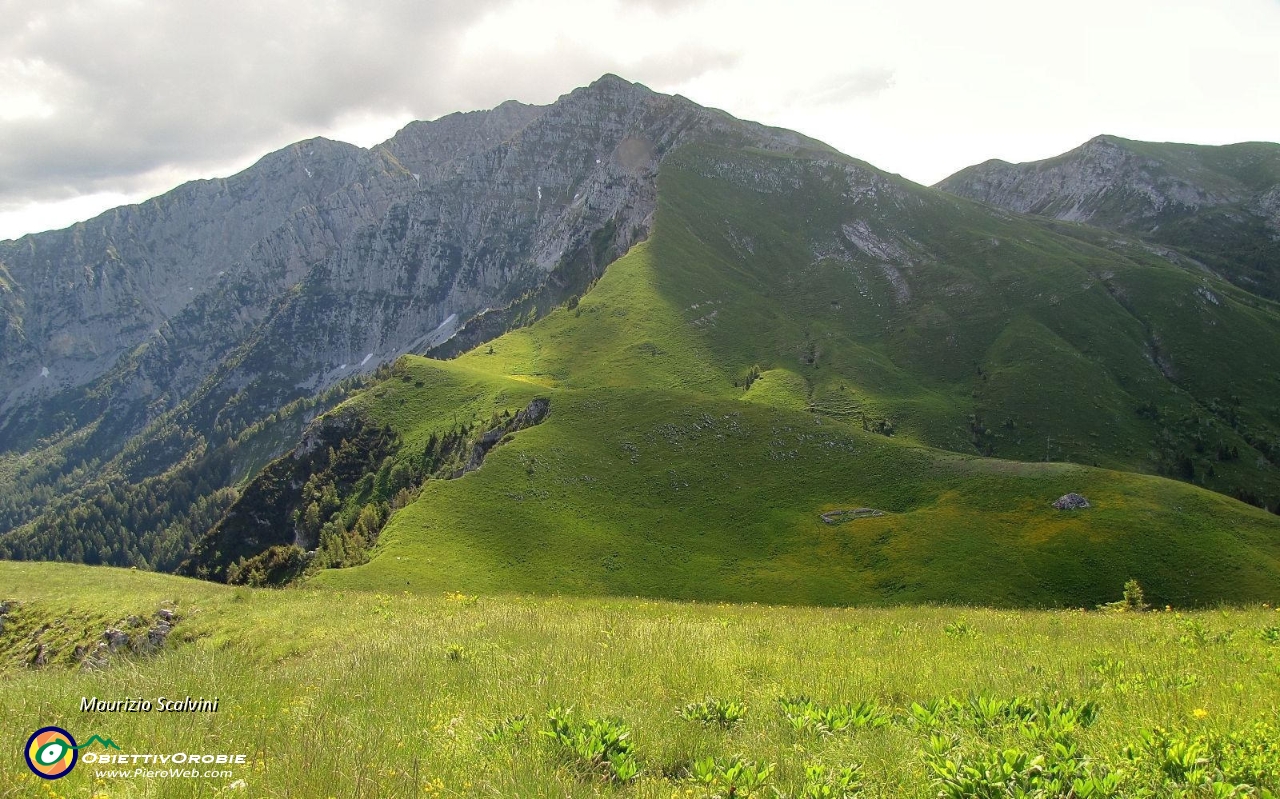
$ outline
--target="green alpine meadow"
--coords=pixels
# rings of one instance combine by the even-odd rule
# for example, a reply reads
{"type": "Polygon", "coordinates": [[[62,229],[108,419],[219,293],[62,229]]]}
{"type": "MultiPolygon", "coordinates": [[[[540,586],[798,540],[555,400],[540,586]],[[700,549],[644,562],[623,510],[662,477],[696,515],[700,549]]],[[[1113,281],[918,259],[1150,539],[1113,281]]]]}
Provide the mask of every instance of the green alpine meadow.
{"type": "MultiPolygon", "coordinates": [[[[1280,613],[1261,605],[1194,611],[1013,610],[934,605],[834,608],[620,598],[352,590],[306,585],[285,590],[228,586],[165,575],[66,564],[0,563],[7,601],[0,708],[12,749],[39,727],[57,724],[83,741],[93,734],[111,739],[125,753],[207,752],[246,755],[247,764],[214,779],[132,777],[134,768],[79,763],[68,777],[47,783],[12,756],[0,763],[4,796],[350,796],[787,797],[1160,796],[1274,796],[1280,760],[1280,613]],[[140,657],[123,648],[106,668],[87,670],[75,664],[74,647],[94,645],[105,625],[130,633],[129,616],[148,622],[162,608],[178,620],[163,653],[140,657]],[[83,698],[148,700],[177,695],[219,699],[218,713],[81,713],[83,698]],[[33,670],[25,638],[39,628],[50,661],[33,670]]],[[[117,754],[96,744],[85,752],[117,754]]]]}
{"type": "MultiPolygon", "coordinates": [[[[412,125],[370,150],[305,141],[229,179],[228,195],[258,204],[252,244],[157,323],[114,330],[130,347],[109,365],[80,363],[65,387],[15,388],[0,409],[0,749],[0,797],[526,797],[1074,799],[1280,796],[1280,339],[1276,143],[1204,148],[1101,137],[1049,162],[980,164],[928,188],[792,132],[752,124],[609,75],[546,106],[511,105],[412,125]],[[68,772],[34,735],[49,726],[67,736],[68,772]],[[314,166],[326,185],[310,200],[283,185],[314,166]]],[[[126,265],[119,217],[83,224],[73,238],[0,243],[7,353],[39,352],[41,250],[89,252],[100,232],[117,254],[79,275],[99,294],[60,335],[75,337],[119,321],[102,298],[126,265]]],[[[181,187],[138,212],[155,251],[213,235],[173,221],[209,187],[181,187]]],[[[222,266],[183,255],[191,271],[222,266]]]]}

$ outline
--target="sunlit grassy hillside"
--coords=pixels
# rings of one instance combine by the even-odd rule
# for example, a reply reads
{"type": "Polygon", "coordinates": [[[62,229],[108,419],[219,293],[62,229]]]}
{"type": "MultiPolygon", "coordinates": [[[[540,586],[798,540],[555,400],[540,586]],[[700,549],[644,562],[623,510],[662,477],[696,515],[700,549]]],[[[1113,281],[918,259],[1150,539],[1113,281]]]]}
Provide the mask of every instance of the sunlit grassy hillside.
{"type": "MultiPolygon", "coordinates": [[[[323,572],[313,579],[326,586],[394,591],[516,591],[636,595],[689,599],[827,604],[940,601],[1006,605],[1091,605],[1105,600],[1130,576],[1143,580],[1158,601],[1186,605],[1213,598],[1240,602],[1275,598],[1280,584],[1276,517],[1210,492],[1159,478],[1060,464],[1017,464],[939,453],[797,411],[673,391],[539,389],[552,400],[551,418],[492,451],[481,469],[456,480],[430,481],[418,501],[391,517],[371,564],[323,572]],[[831,525],[822,520],[823,511],[863,507],[884,511],[886,515],[831,525]],[[1058,512],[1050,504],[1067,491],[1083,492],[1096,507],[1080,512],[1058,512]]],[[[467,373],[450,364],[413,361],[401,365],[405,375],[436,381],[467,373]]],[[[490,384],[494,405],[518,404],[535,388],[490,384]]],[[[389,389],[375,403],[398,404],[397,391],[389,389]]]]}

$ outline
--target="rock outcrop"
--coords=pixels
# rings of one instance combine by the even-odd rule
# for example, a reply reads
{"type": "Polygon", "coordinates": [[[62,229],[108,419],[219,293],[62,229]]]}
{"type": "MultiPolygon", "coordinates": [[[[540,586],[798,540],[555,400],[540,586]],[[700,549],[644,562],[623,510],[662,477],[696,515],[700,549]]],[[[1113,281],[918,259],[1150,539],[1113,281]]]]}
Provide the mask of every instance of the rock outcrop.
{"type": "Polygon", "coordinates": [[[1090,508],[1092,504],[1083,496],[1076,493],[1068,493],[1052,503],[1054,508],[1061,511],[1074,510],[1090,508]]]}
{"type": "Polygon", "coordinates": [[[1251,291],[1274,299],[1280,297],[1280,214],[1276,214],[1280,195],[1280,144],[1246,143],[1218,147],[1140,142],[1101,135],[1070,152],[1043,161],[1015,164],[994,160],[967,168],[938,183],[937,188],[1013,211],[1091,225],[1141,236],[1156,244],[1177,248],[1191,259],[1160,247],[1153,253],[1192,268],[1209,269],[1251,291]]]}
{"type": "Polygon", "coordinates": [[[867,518],[871,518],[885,516],[884,512],[876,509],[862,507],[864,508],[834,510],[821,513],[821,520],[828,525],[834,525],[849,521],[867,518]]]}
{"type": "Polygon", "coordinates": [[[452,474],[451,478],[455,479],[480,468],[488,452],[507,436],[524,429],[541,423],[547,416],[550,410],[550,400],[545,398],[536,398],[506,422],[489,429],[479,436],[473,445],[471,454],[466,463],[452,474]]]}
{"type": "MultiPolygon", "coordinates": [[[[69,228],[0,243],[0,296],[6,320],[0,352],[0,412],[12,418],[15,407],[99,380],[114,368],[129,367],[118,388],[166,406],[185,398],[239,344],[238,362],[223,379],[243,387],[282,367],[294,392],[314,389],[432,343],[431,336],[452,316],[460,323],[536,290],[590,244],[586,281],[646,233],[656,198],[655,170],[668,152],[689,141],[722,139],[781,151],[822,147],[796,134],[744,122],[610,75],[543,108],[508,102],[494,109],[410,124],[388,142],[368,150],[322,139],[301,142],[270,155],[233,178],[193,182],[140,205],[119,208],[69,228]]],[[[10,444],[17,433],[1,427],[0,447],[10,444]]]]}
{"type": "Polygon", "coordinates": [[[164,648],[180,618],[172,608],[163,606],[149,617],[133,615],[107,625],[100,634],[93,633],[84,615],[73,612],[62,615],[49,615],[39,606],[27,605],[14,601],[0,602],[0,659],[34,668],[43,668],[59,665],[93,670],[106,667],[112,659],[129,655],[147,656],[164,648]]]}

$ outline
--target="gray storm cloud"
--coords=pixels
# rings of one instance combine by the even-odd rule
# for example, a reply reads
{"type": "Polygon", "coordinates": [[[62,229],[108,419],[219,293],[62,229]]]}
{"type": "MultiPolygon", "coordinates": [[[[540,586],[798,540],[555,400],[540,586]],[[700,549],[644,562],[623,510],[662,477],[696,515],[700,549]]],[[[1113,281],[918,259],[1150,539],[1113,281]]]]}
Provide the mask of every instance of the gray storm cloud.
{"type": "MultiPolygon", "coordinates": [[[[131,0],[0,0],[0,153],[0,206],[143,186],[155,170],[194,171],[249,157],[328,127],[348,114],[405,115],[427,119],[450,111],[491,106],[511,97],[548,97],[622,66],[599,54],[551,48],[545,56],[507,56],[498,52],[480,59],[460,59],[457,48],[462,35],[510,0],[470,0],[464,3],[381,0],[143,2],[131,0]]],[[[624,70],[632,79],[672,81],[732,63],[732,55],[694,50],[674,59],[656,59],[624,70]]],[[[683,4],[672,0],[651,0],[664,12],[683,4]]]]}

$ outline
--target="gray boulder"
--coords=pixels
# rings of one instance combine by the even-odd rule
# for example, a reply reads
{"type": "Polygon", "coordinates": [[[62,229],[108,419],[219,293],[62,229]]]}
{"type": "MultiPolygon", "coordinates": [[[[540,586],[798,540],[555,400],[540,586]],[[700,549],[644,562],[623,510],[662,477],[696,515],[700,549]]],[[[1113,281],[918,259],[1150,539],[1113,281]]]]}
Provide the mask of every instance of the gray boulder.
{"type": "Polygon", "coordinates": [[[129,637],[127,633],[115,628],[108,628],[103,635],[103,639],[110,651],[114,652],[129,645],[129,637]]]}
{"type": "Polygon", "coordinates": [[[1076,493],[1068,493],[1057,500],[1053,503],[1053,507],[1061,511],[1083,509],[1092,507],[1085,497],[1076,493]]]}

